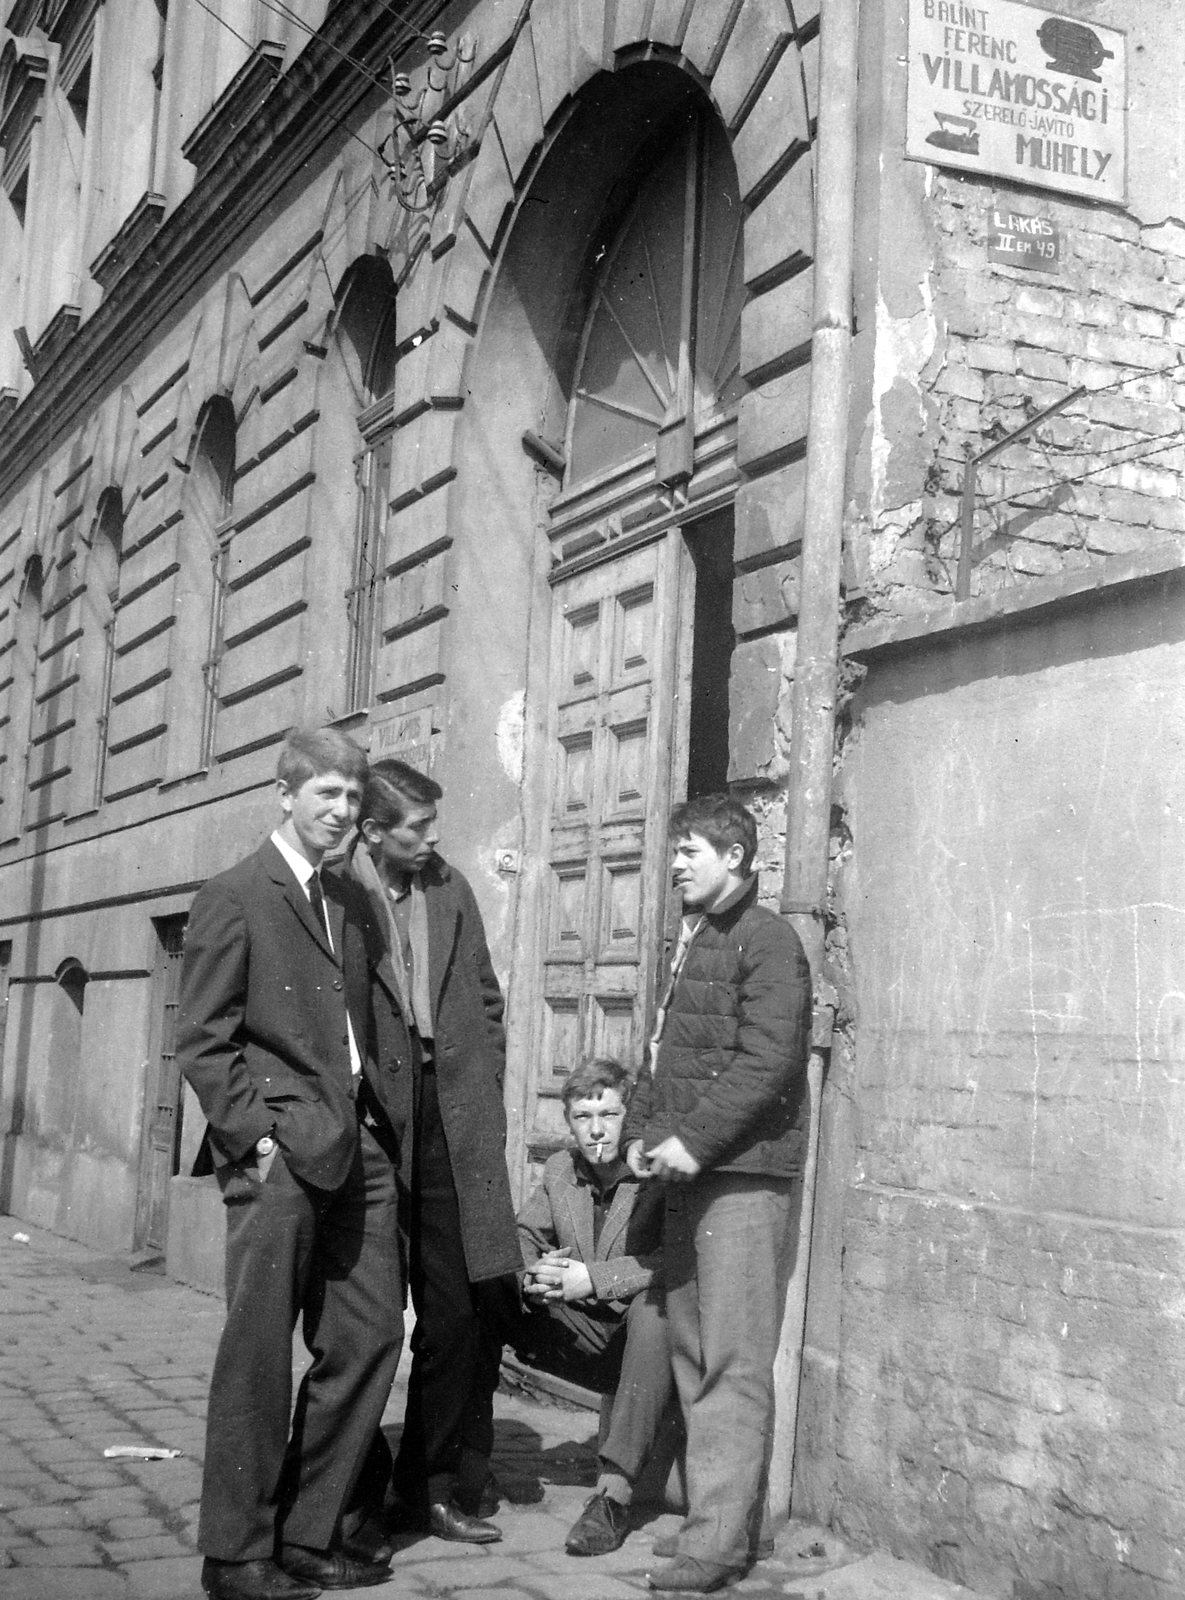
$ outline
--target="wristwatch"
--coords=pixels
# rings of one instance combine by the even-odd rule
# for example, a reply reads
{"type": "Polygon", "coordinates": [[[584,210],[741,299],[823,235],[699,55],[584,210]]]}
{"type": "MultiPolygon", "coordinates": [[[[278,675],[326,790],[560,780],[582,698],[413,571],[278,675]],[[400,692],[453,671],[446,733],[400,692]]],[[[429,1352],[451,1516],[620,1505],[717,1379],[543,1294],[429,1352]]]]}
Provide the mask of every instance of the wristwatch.
{"type": "Polygon", "coordinates": [[[276,1147],[276,1140],[270,1135],[265,1135],[256,1142],[255,1149],[258,1156],[265,1157],[273,1153],[276,1147]]]}

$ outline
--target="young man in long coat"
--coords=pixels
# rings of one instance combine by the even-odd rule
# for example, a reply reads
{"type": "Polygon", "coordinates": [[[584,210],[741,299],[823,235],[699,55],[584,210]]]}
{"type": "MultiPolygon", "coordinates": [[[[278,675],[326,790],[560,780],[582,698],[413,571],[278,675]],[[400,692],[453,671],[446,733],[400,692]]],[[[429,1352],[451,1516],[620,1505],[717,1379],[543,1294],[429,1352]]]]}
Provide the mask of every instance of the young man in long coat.
{"type": "Polygon", "coordinates": [[[480,912],[465,876],[436,854],[439,784],[399,760],[385,759],[371,765],[359,819],[359,837],[349,852],[347,871],[365,888],[385,929],[413,1046],[415,1111],[410,1164],[405,1163],[405,1222],[409,1240],[409,1283],[417,1319],[404,1430],[394,1472],[395,1488],[406,1510],[440,1538],[486,1544],[502,1537],[497,1526],[479,1515],[493,1441],[492,1404],[501,1348],[482,1318],[480,1284],[514,1272],[521,1264],[505,1157],[503,998],[490,959],[480,912]]]}

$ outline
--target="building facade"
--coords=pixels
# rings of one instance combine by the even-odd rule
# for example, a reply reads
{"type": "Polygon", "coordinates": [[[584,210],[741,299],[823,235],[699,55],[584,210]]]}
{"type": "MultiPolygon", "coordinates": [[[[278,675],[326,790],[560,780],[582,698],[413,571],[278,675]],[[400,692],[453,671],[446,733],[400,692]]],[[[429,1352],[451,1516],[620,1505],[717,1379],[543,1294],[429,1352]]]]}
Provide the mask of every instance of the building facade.
{"type": "MultiPolygon", "coordinates": [[[[764,897],[781,893],[803,568],[816,303],[817,137],[829,5],[795,0],[299,0],[16,0],[0,54],[0,975],[3,1016],[0,1209],[109,1250],[163,1250],[183,1271],[219,1233],[217,1193],[186,1175],[201,1129],[172,1061],[172,1023],[186,912],[195,889],[272,826],[275,748],[292,723],[334,721],[380,754],[402,754],[444,784],[443,849],[474,882],[509,999],[509,1162],[517,1186],[563,1135],[557,1086],[589,1050],[640,1060],[670,918],[662,819],[674,798],[732,785],[758,812],[764,897]]],[[[860,6],[855,240],[842,625],[825,971],[838,996],[823,1096],[794,1482],[794,1508],[1013,1600],[1168,1600],[1185,1589],[1185,1171],[1180,970],[1182,815],[1180,356],[1185,345],[1181,45],[1157,0],[1087,0],[1050,10],[898,0],[860,6]],[[1020,177],[964,165],[980,111],[909,154],[917,85],[955,83],[1001,122],[1038,93],[1007,52],[1025,22],[1048,46],[1047,82],[1097,94],[1111,29],[1126,29],[1125,185],[1091,193],[1065,150],[1095,143],[1025,123],[1020,177]],[[1002,237],[1056,239],[1056,254],[1014,264],[1002,237]],[[967,460],[997,446],[963,512],[967,460]]]]}

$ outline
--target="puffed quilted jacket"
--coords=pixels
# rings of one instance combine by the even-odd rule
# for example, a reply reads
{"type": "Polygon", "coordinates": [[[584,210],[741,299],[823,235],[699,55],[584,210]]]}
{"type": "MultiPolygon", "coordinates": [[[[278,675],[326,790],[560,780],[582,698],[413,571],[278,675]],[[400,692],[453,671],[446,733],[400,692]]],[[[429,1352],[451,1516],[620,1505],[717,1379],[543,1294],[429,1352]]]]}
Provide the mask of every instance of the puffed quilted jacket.
{"type": "Polygon", "coordinates": [[[795,932],[784,920],[756,904],[756,878],[740,888],[733,903],[705,915],[689,946],[669,1001],[653,1074],[643,1067],[628,1113],[622,1144],[641,1137],[649,1149],[673,1132],[705,1169],[782,1177],[800,1174],[808,1109],[806,1073],[811,1017],[811,980],[806,956],[795,932]]]}

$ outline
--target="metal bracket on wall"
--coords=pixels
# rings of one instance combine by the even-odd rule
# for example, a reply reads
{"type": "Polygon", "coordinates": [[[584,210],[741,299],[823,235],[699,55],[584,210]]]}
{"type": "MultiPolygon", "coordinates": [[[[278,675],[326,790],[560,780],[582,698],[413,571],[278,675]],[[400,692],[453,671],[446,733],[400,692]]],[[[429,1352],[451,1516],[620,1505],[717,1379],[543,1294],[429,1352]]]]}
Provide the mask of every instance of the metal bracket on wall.
{"type": "Polygon", "coordinates": [[[426,38],[430,58],[424,84],[415,95],[410,75],[392,70],[393,128],[377,149],[395,188],[396,198],[403,209],[416,214],[427,211],[443,192],[453,163],[457,162],[469,143],[470,131],[459,108],[444,114],[446,107],[455,104],[461,87],[472,72],[477,52],[477,40],[466,34],[450,46],[444,32],[436,30],[426,38]]]}
{"type": "Polygon", "coordinates": [[[993,459],[1009,446],[1031,434],[1042,424],[1088,392],[1085,386],[1080,386],[986,449],[968,457],[965,467],[961,497],[959,551],[954,598],[958,601],[970,598],[972,551],[974,539],[974,513],[978,468],[993,459]]]}

